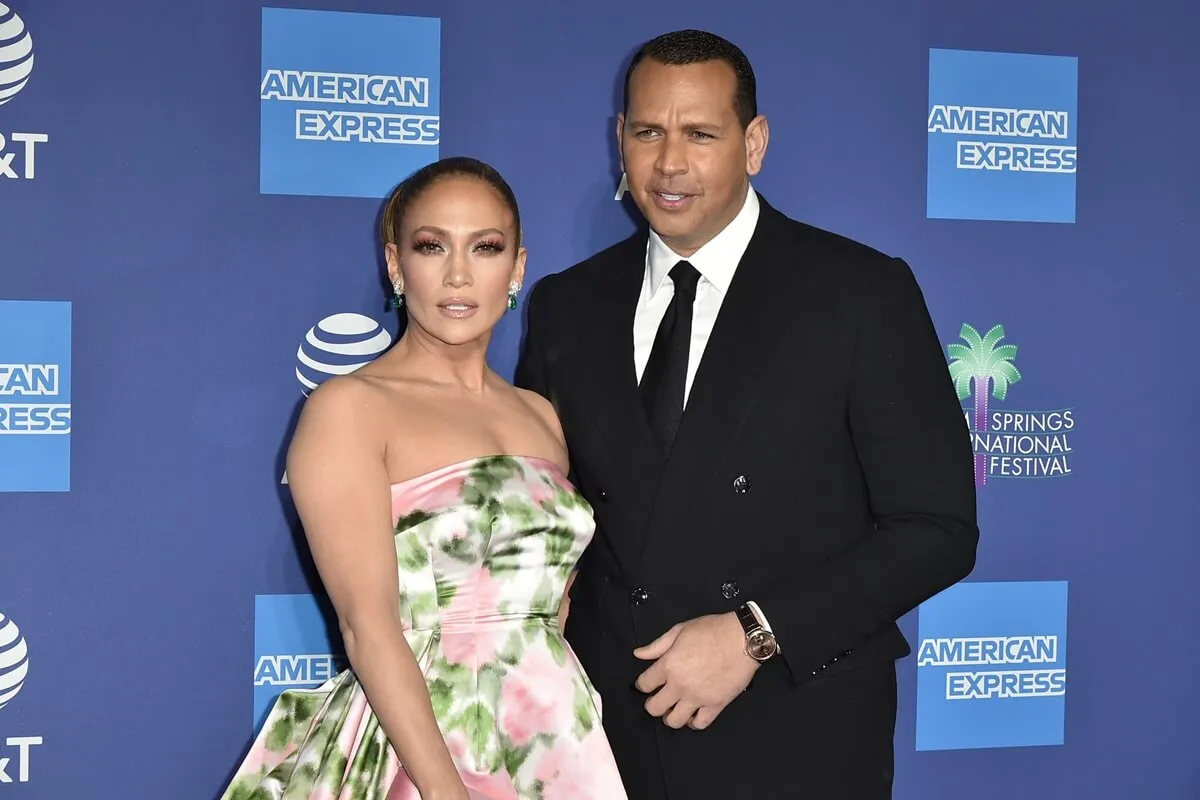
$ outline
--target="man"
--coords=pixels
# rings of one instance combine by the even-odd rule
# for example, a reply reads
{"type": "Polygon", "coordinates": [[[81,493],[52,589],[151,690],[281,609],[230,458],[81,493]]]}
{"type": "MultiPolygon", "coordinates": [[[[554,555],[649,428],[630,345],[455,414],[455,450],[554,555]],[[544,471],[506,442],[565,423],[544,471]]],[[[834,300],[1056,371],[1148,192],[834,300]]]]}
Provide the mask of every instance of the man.
{"type": "Polygon", "coordinates": [[[749,186],[768,149],[768,123],[757,111],[754,73],[742,51],[722,38],[697,30],[659,36],[642,47],[630,65],[617,135],[630,193],[650,227],[538,285],[530,295],[528,328],[516,382],[551,399],[560,414],[572,459],[573,479],[594,507],[599,529],[574,582],[566,635],[603,699],[604,723],[632,800],[746,799],[873,800],[891,797],[896,696],[895,660],[911,651],[894,620],[971,572],[978,539],[970,438],[921,292],[905,262],[785,217],[749,186]]]}

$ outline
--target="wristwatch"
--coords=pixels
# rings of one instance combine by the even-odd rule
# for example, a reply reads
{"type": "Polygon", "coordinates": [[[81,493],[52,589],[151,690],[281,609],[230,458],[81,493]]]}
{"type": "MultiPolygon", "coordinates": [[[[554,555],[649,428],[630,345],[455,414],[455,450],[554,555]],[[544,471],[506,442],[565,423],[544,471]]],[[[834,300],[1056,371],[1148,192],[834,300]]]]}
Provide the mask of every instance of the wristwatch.
{"type": "Polygon", "coordinates": [[[748,605],[742,604],[734,611],[745,633],[745,652],[753,659],[761,663],[768,660],[777,654],[778,646],[774,635],[765,629],[760,621],[748,605]]]}

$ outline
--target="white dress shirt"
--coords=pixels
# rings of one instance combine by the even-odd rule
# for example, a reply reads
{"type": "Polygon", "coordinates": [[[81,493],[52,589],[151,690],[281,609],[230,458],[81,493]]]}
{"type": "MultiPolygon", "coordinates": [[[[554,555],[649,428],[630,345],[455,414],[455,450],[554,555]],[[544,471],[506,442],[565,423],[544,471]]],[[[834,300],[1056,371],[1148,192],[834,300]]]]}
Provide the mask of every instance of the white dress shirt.
{"type": "Polygon", "coordinates": [[[752,186],[740,212],[719,234],[686,259],[673,252],[652,229],[649,235],[643,284],[635,313],[633,330],[635,367],[639,384],[646,367],[661,321],[674,294],[674,286],[669,277],[670,270],[681,260],[687,260],[700,274],[693,311],[690,349],[685,387],[685,406],[699,365],[722,303],[738,265],[754,233],[759,215],[759,201],[752,186]]]}
{"type": "MultiPolygon", "coordinates": [[[[652,229],[649,234],[642,291],[635,311],[633,331],[636,374],[640,382],[650,356],[660,323],[674,294],[674,287],[668,273],[681,260],[687,260],[700,274],[693,310],[690,348],[685,388],[685,406],[697,371],[723,301],[738,265],[756,229],[760,207],[755,190],[750,186],[742,208],[734,219],[715,237],[686,259],[673,252],[652,229]]],[[[752,600],[746,603],[766,631],[771,632],[770,626],[760,608],[752,600]]]]}

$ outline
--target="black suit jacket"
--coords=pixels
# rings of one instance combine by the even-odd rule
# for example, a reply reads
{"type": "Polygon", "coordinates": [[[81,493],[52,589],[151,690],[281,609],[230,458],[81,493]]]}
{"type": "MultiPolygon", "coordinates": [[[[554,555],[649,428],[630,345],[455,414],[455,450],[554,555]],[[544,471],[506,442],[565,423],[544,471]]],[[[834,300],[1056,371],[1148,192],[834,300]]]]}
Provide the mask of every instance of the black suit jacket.
{"type": "Polygon", "coordinates": [[[543,277],[528,297],[529,321],[515,382],[550,399],[561,418],[571,456],[573,480],[596,509],[597,534],[579,566],[567,629],[568,639],[603,698],[604,723],[632,798],[795,797],[809,791],[808,800],[889,797],[895,704],[894,660],[911,652],[894,621],[973,570],[978,537],[970,435],[920,289],[907,264],[845,238],[789,219],[762,200],[757,228],[732,281],[699,367],[674,445],[666,458],[658,451],[639,401],[633,354],[633,320],[645,269],[646,235],[644,230],[564,272],[543,277]],[[782,648],[708,731],[672,730],[646,713],[632,682],[647,665],[631,654],[680,621],[731,610],[749,599],[760,604],[782,648]],[[874,675],[853,685],[833,676],[874,675]]]}

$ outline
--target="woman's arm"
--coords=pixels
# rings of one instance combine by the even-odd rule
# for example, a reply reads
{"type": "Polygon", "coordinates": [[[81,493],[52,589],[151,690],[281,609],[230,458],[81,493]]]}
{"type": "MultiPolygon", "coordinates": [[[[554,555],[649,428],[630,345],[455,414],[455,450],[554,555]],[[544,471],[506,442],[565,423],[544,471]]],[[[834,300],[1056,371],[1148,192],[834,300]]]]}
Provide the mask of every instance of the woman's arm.
{"type": "Polygon", "coordinates": [[[577,570],[572,570],[566,584],[560,606],[558,617],[559,627],[560,631],[564,631],[569,614],[570,594],[571,588],[577,574],[577,570]]]}
{"type": "Polygon", "coordinates": [[[370,427],[380,417],[371,406],[382,399],[368,386],[353,378],[331,380],[314,392],[306,402],[287,459],[288,482],[319,574],[334,606],[350,662],[383,729],[422,798],[467,798],[466,791],[438,726],[425,680],[404,635],[399,613],[399,590],[392,524],[389,482],[378,432],[370,427]]]}

